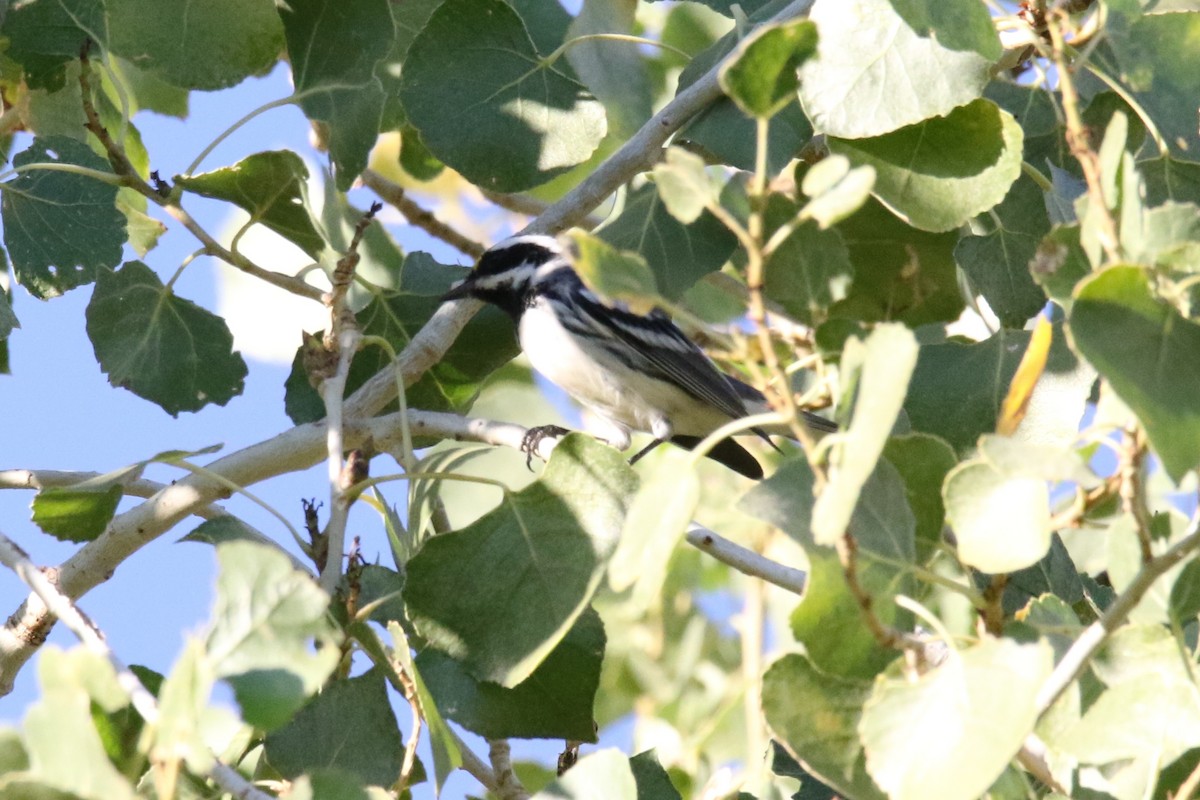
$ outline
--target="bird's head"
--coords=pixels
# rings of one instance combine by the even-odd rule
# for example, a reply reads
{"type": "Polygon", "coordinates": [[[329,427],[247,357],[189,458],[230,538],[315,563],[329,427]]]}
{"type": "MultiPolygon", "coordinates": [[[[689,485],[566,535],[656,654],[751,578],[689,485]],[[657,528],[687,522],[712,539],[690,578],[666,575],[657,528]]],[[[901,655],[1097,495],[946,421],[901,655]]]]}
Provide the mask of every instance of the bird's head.
{"type": "Polygon", "coordinates": [[[452,300],[469,296],[496,305],[510,314],[514,319],[519,318],[531,293],[538,284],[560,269],[570,269],[569,255],[563,245],[554,237],[542,235],[523,235],[510,238],[493,246],[483,254],[469,275],[444,296],[442,300],[452,300]]]}

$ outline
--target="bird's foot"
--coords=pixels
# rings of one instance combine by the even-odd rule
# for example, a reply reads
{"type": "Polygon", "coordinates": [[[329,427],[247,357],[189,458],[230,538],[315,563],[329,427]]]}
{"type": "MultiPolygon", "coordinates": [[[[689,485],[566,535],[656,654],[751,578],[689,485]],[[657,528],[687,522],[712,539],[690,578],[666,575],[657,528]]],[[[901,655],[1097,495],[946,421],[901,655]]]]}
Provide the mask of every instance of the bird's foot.
{"type": "Polygon", "coordinates": [[[526,465],[532,472],[532,457],[537,454],[542,441],[547,438],[560,438],[568,434],[571,430],[555,425],[543,425],[528,429],[521,442],[520,451],[526,454],[526,465]]]}

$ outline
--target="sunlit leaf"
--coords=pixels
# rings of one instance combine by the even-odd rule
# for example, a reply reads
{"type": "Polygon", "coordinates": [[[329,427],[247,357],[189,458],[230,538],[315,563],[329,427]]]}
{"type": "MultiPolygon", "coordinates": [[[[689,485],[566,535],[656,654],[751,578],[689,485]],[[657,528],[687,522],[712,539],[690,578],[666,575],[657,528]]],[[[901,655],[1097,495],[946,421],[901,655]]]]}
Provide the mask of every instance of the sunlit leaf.
{"type": "Polygon", "coordinates": [[[817,29],[813,22],[803,19],[793,19],[779,24],[763,26],[741,42],[735,52],[722,66],[720,76],[722,88],[746,114],[765,119],[771,117],[793,99],[799,83],[796,71],[801,64],[815,53],[817,42],[817,29]]]}
{"type": "Polygon", "coordinates": [[[934,0],[894,3],[883,0],[817,0],[809,14],[820,34],[816,56],[800,68],[800,92],[804,107],[817,127],[830,135],[851,138],[877,136],[949,111],[979,97],[990,76],[990,68],[1001,52],[993,23],[985,7],[976,3],[948,4],[934,0]]]}
{"type": "Polygon", "coordinates": [[[915,679],[905,676],[881,677],[876,681],[858,727],[866,754],[867,770],[892,800],[943,798],[967,800],[979,796],[997,779],[1033,728],[1037,718],[1036,694],[1053,666],[1053,652],[1045,642],[1026,645],[1007,639],[987,639],[972,647],[953,654],[937,668],[915,679]]]}
{"type": "Polygon", "coordinates": [[[615,800],[640,800],[638,785],[635,779],[627,757],[618,750],[609,748],[595,752],[583,757],[567,772],[544,790],[533,796],[533,800],[615,800]]]}
{"type": "Polygon", "coordinates": [[[1023,131],[1013,118],[988,100],[977,100],[942,117],[928,119],[870,139],[829,139],[830,151],[847,156],[853,164],[871,166],[876,171],[872,193],[892,211],[918,229],[935,232],[948,231],[961,225],[972,217],[999,204],[1021,172],[1023,131]]]}
{"type": "Polygon", "coordinates": [[[43,531],[63,541],[84,542],[93,540],[103,532],[112,518],[123,493],[121,485],[88,487],[52,487],[44,489],[37,494],[32,502],[33,514],[32,519],[43,531]]]}

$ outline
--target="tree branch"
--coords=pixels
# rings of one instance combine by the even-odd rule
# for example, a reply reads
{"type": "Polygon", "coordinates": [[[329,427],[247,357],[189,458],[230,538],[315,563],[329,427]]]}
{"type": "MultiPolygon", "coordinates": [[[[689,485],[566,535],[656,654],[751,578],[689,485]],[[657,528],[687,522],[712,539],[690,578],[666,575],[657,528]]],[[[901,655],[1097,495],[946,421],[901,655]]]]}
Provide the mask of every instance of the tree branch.
{"type": "Polygon", "coordinates": [[[411,225],[418,227],[474,259],[478,259],[483,254],[485,247],[459,232],[408,197],[404,187],[388,179],[374,170],[368,169],[361,174],[361,181],[383,200],[397,209],[411,225]]]}
{"type": "Polygon", "coordinates": [[[1145,563],[1124,592],[1120,594],[1100,619],[1088,627],[1075,641],[1040,689],[1036,703],[1039,716],[1045,714],[1067,688],[1083,673],[1091,659],[1112,633],[1122,625],[1130,612],[1136,607],[1158,578],[1183,561],[1200,547],[1200,514],[1193,517],[1186,535],[1167,551],[1145,563]]]}
{"type": "MultiPolygon", "coordinates": [[[[132,704],[148,725],[156,725],[160,714],[157,701],[136,676],[113,652],[100,632],[82,613],[27,556],[23,550],[4,534],[0,532],[0,562],[11,569],[42,601],[44,605],[76,635],[87,649],[106,659],[115,671],[118,682],[128,694],[132,704]]],[[[208,776],[225,792],[244,800],[272,800],[271,796],[259,790],[240,774],[220,761],[214,754],[214,764],[208,776]]]]}

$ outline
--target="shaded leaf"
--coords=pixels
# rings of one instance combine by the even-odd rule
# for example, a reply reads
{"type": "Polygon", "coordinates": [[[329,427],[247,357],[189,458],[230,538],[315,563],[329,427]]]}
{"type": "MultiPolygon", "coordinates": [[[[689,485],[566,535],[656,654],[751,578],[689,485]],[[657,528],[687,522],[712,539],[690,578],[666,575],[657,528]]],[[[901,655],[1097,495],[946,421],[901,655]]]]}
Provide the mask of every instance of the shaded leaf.
{"type": "MultiPolygon", "coordinates": [[[[766,263],[765,290],[768,297],[781,305],[798,320],[811,326],[826,319],[829,307],[846,296],[854,274],[846,244],[837,230],[821,230],[815,222],[804,222],[771,253],[766,263]]],[[[782,195],[772,194],[768,199],[764,222],[768,236],[800,213],[796,205],[782,195]]]]}
{"type": "MultiPolygon", "coordinates": [[[[587,87],[604,106],[610,132],[621,140],[631,137],[653,114],[653,93],[648,63],[634,44],[600,40],[579,41],[567,50],[566,57],[587,87]]],[[[635,18],[637,3],[606,0],[590,0],[585,2],[565,33],[569,39],[601,33],[636,34],[638,22],[635,18]]],[[[543,27],[535,24],[520,6],[516,6],[526,21],[532,38],[543,27]]],[[[549,52],[564,40],[560,38],[549,50],[539,44],[539,52],[549,52]]]]}
{"type": "MultiPolygon", "coordinates": [[[[756,145],[755,121],[738,108],[731,99],[722,97],[704,109],[676,134],[673,142],[700,153],[711,163],[722,163],[746,171],[755,169],[756,145]]],[[[784,169],[813,134],[813,128],[798,102],[792,102],[772,117],[768,131],[767,152],[767,172],[773,175],[784,169]]]]}
{"type": "Polygon", "coordinates": [[[872,193],[897,215],[919,229],[935,232],[951,230],[1001,202],[1021,172],[1023,131],[1013,118],[989,101],[980,99],[955,109],[945,116],[928,119],[871,139],[829,139],[830,151],[847,156],[854,164],[874,167],[876,174],[872,193]]]}
{"type": "Polygon", "coordinates": [[[1169,609],[1172,620],[1182,625],[1189,623],[1200,613],[1200,561],[1194,559],[1189,561],[1174,583],[1171,591],[1169,609]]]}
{"type": "Polygon", "coordinates": [[[230,87],[250,76],[264,73],[277,61],[283,42],[281,26],[272,0],[208,0],[198,5],[185,0],[106,0],[112,34],[112,51],[172,85],[188,89],[214,90],[230,87]]]}
{"type": "Polygon", "coordinates": [[[442,161],[462,173],[470,181],[492,191],[515,192],[536,186],[588,159],[607,131],[603,106],[557,65],[544,63],[520,15],[503,0],[445,0],[410,45],[401,79],[401,99],[413,125],[420,130],[423,143],[442,161]],[[472,130],[472,137],[462,137],[463,129],[472,130]]]}
{"type": "Polygon", "coordinates": [[[654,272],[660,292],[670,300],[676,299],[703,276],[720,268],[733,252],[737,239],[714,217],[706,211],[692,225],[684,225],[669,213],[654,186],[647,185],[629,192],[621,214],[596,234],[617,249],[637,252],[644,258],[654,272]]]}
{"type": "Polygon", "coordinates": [[[192,542],[208,544],[214,546],[230,542],[242,541],[258,543],[256,539],[251,535],[244,523],[234,516],[226,515],[206,520],[190,532],[177,541],[182,542],[192,542]]]}
{"type": "Polygon", "coordinates": [[[332,682],[311,702],[299,711],[287,726],[267,735],[265,745],[266,760],[286,778],[293,778],[316,769],[338,769],[349,773],[366,785],[391,786],[397,779],[401,769],[404,746],[396,719],[388,700],[386,684],[382,672],[377,668],[360,676],[332,682]]]}
{"type": "Polygon", "coordinates": [[[991,66],[1000,54],[1000,45],[986,7],[976,3],[949,4],[931,0],[910,0],[901,4],[883,0],[817,0],[809,14],[820,34],[816,57],[803,64],[800,71],[800,93],[805,109],[817,127],[830,135],[851,138],[877,136],[954,109],[979,97],[989,80],[991,66]]]}
{"type": "Polygon", "coordinates": [[[919,562],[924,562],[930,551],[941,540],[945,517],[945,510],[941,495],[941,487],[947,474],[957,462],[954,450],[944,441],[930,434],[914,433],[908,435],[890,438],[885,446],[883,455],[896,469],[905,485],[907,499],[916,521],[915,536],[919,562]]]}
{"type": "Polygon", "coordinates": [[[32,88],[60,89],[64,83],[63,65],[79,58],[83,43],[89,39],[104,46],[108,41],[108,25],[104,0],[38,0],[13,5],[2,18],[2,33],[9,41],[6,55],[23,67],[24,78],[32,88]]]}
{"type": "MultiPolygon", "coordinates": [[[[5,239],[17,281],[35,296],[43,299],[57,296],[71,289],[94,281],[102,268],[114,266],[120,262],[122,246],[126,238],[124,217],[116,207],[117,187],[92,178],[61,171],[29,170],[8,181],[0,198],[5,239]]],[[[13,158],[14,168],[39,163],[72,164],[106,173],[110,171],[106,161],[93,153],[85,144],[64,137],[36,138],[31,146],[13,158]]]]}
{"type": "Polygon", "coordinates": [[[233,351],[232,335],[223,319],[189,301],[176,296],[147,265],[131,260],[118,271],[102,271],[86,311],[87,331],[97,357],[111,384],[129,390],[175,416],[181,411],[197,411],[212,402],[222,406],[242,391],[247,368],[240,354],[233,351]]]}
{"type": "Polygon", "coordinates": [[[395,27],[387,0],[363,0],[349,4],[336,0],[290,0],[279,8],[296,91],[295,98],[307,117],[324,123],[337,189],[345,192],[366,166],[369,154],[378,137],[386,97],[381,80],[376,74],[377,66],[392,50],[395,27]]]}
{"type": "Polygon", "coordinates": [[[854,280],[845,299],[831,308],[831,315],[866,321],[899,320],[912,327],[927,323],[956,320],[964,308],[953,252],[959,237],[957,232],[935,234],[915,230],[902,222],[877,202],[871,201],[856,213],[838,225],[849,251],[854,271],[854,280]]]}
{"type": "Polygon", "coordinates": [[[295,244],[314,259],[318,259],[326,244],[315,227],[307,209],[305,187],[309,172],[299,156],[290,151],[271,151],[252,154],[232,166],[193,176],[176,176],[175,183],[200,195],[232,202],[249,213],[253,221],[259,222],[295,244]]]}
{"type": "Polygon", "coordinates": [[[1071,336],[1081,352],[1110,383],[1120,398],[1137,414],[1169,475],[1177,482],[1200,462],[1200,364],[1194,356],[1200,349],[1200,327],[1154,295],[1147,272],[1139,267],[1121,266],[1105,270],[1080,285],[1069,320],[1071,336]]]}
{"type": "Polygon", "coordinates": [[[682,148],[671,147],[666,150],[665,159],[654,166],[653,172],[659,195],[669,211],[680,223],[687,225],[695,222],[709,205],[716,203],[718,195],[716,188],[705,172],[705,163],[700,157],[682,148]]]}
{"type": "Polygon", "coordinates": [[[1043,204],[1039,202],[1040,191],[1030,178],[1023,177],[1014,183],[1005,198],[992,212],[996,228],[986,235],[964,237],[955,248],[955,260],[969,276],[973,287],[987,300],[989,306],[1006,327],[1019,328],[1045,305],[1046,295],[1035,282],[1030,270],[1030,264],[1042,239],[1050,231],[1050,222],[1043,204]]]}
{"type": "Polygon", "coordinates": [[[520,492],[507,494],[498,507],[464,529],[430,539],[409,563],[405,599],[417,630],[436,646],[459,659],[474,677],[512,687],[526,679],[566,634],[599,585],[621,529],[627,500],[635,488],[634,476],[619,453],[583,435],[571,435],[557,446],[540,480],[520,492]],[[470,593],[460,591],[465,584],[477,587],[470,593]]]}
{"type": "Polygon", "coordinates": [[[511,688],[474,679],[460,662],[436,649],[427,648],[416,658],[416,665],[439,711],[447,718],[485,738],[550,738],[596,742],[596,723],[593,717],[593,701],[599,682],[605,643],[604,629],[599,615],[587,608],[576,620],[563,638],[527,678],[511,688]]]}
{"type": "Polygon", "coordinates": [[[629,758],[630,767],[634,777],[637,789],[637,800],[682,800],[681,796],[672,784],[669,776],[658,760],[655,752],[652,748],[629,758]]]}

